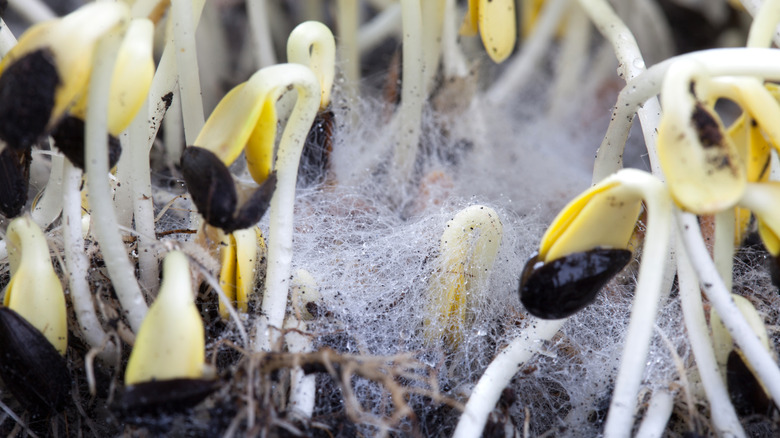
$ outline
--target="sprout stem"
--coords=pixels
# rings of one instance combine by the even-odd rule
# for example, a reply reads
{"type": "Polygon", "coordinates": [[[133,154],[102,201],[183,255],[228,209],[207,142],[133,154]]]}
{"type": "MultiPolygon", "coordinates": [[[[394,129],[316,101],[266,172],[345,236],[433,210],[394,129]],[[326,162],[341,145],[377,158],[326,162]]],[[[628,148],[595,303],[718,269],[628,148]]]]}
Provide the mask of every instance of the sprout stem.
{"type": "MultiPolygon", "coordinates": [[[[618,70],[619,75],[627,82],[644,72],[646,68],[645,63],[634,36],[628,28],[605,0],[580,0],[580,4],[601,33],[612,45],[619,63],[618,70]]],[[[656,150],[657,130],[660,119],[660,105],[656,97],[650,96],[636,112],[639,115],[652,172],[656,177],[663,178],[656,150]]],[[[610,156],[602,158],[600,148],[594,164],[594,183],[612,173],[622,166],[622,152],[625,142],[621,142],[619,147],[621,148],[619,161],[610,156]],[[598,168],[603,165],[610,166],[606,171],[598,168]],[[617,169],[611,165],[619,162],[617,169]]],[[[632,112],[628,126],[634,117],[632,112]]]]}
{"type": "Polygon", "coordinates": [[[304,143],[320,104],[321,93],[318,80],[309,68],[291,64],[283,64],[265,68],[260,72],[274,87],[283,84],[293,84],[298,94],[296,103],[286,125],[279,144],[274,168],[277,173],[277,186],[271,202],[269,217],[268,256],[268,268],[262,305],[262,314],[259,318],[256,349],[269,351],[271,346],[276,344],[278,333],[272,333],[271,326],[279,330],[283,325],[289,287],[292,255],[294,198],[299,162],[304,143]]]}
{"type": "Polygon", "coordinates": [[[151,297],[155,297],[159,280],[158,252],[156,248],[156,242],[153,197],[151,178],[149,167],[149,152],[147,132],[148,126],[147,116],[149,99],[141,107],[129,128],[129,133],[131,149],[125,153],[130,154],[132,172],[128,177],[128,182],[132,189],[134,227],[137,233],[137,249],[140,278],[140,285],[151,297]]]}
{"type": "MultiPolygon", "coordinates": [[[[677,267],[680,295],[685,325],[690,343],[704,390],[710,404],[711,418],[719,436],[741,436],[745,435],[730,399],[727,389],[721,377],[718,365],[715,357],[703,308],[699,283],[688,256],[685,245],[678,245],[677,267]]],[[[682,241],[682,234],[677,230],[678,241],[682,241]]]]}
{"type": "Polygon", "coordinates": [[[121,236],[117,231],[118,227],[109,185],[105,182],[108,174],[107,128],[108,98],[114,63],[120,41],[118,33],[112,32],[98,43],[93,63],[92,79],[89,85],[85,139],[85,159],[87,170],[87,183],[92,211],[93,226],[102,254],[116,293],[132,329],[137,332],[147,311],[147,307],[134,274],[134,268],[130,261],[121,236]]]}
{"type": "Polygon", "coordinates": [[[542,320],[531,318],[528,325],[507,347],[500,351],[487,368],[474,388],[456,427],[453,438],[467,438],[480,436],[487,421],[488,416],[494,408],[504,389],[526,361],[530,360],[533,356],[543,345],[543,341],[551,339],[560,329],[567,320],[542,320]]]}
{"type": "MultiPolygon", "coordinates": [[[[780,54],[776,49],[756,48],[722,48],[695,52],[674,57],[653,66],[630,80],[620,93],[607,131],[597,153],[593,181],[599,181],[622,167],[622,156],[634,114],[647,107],[646,102],[660,92],[665,77],[671,65],[684,60],[696,61],[701,67],[702,72],[710,76],[751,75],[770,80],[780,79],[780,54]]],[[[771,122],[768,129],[775,127],[777,123],[771,122]]]]}
{"type": "Polygon", "coordinates": [[[16,45],[17,41],[15,37],[10,30],[7,25],[1,17],[0,19],[0,58],[5,56],[12,47],[16,45]]]}
{"type": "Polygon", "coordinates": [[[667,390],[663,389],[654,391],[649,402],[649,406],[635,438],[650,438],[663,436],[664,431],[673,411],[674,403],[674,395],[667,390]]]}
{"type": "Polygon", "coordinates": [[[403,44],[402,89],[400,111],[400,131],[394,157],[395,183],[406,183],[411,181],[421,130],[421,118],[425,97],[423,78],[425,74],[425,65],[423,57],[423,50],[420,43],[422,39],[422,21],[420,0],[401,0],[402,14],[403,44]]]}
{"type": "MultiPolygon", "coordinates": [[[[250,29],[252,34],[256,60],[259,68],[275,65],[277,61],[271,35],[270,25],[268,21],[269,16],[267,10],[266,0],[251,0],[246,2],[247,12],[250,29]]],[[[192,144],[191,141],[188,136],[188,144],[192,144]]]]}
{"type": "Polygon", "coordinates": [[[629,435],[633,422],[637,395],[645,365],[664,281],[664,264],[668,257],[668,248],[671,235],[671,213],[672,203],[666,188],[660,180],[646,173],[631,169],[626,169],[615,175],[619,180],[642,196],[647,206],[647,229],[642,257],[629,324],[626,335],[618,373],[605,427],[605,437],[623,437],[629,435]]]}
{"type": "Polygon", "coordinates": [[[50,20],[57,18],[57,16],[47,4],[40,0],[8,0],[8,5],[26,21],[32,24],[50,20]]]}
{"type": "Polygon", "coordinates": [[[337,6],[338,14],[337,19],[337,23],[339,47],[339,52],[342,63],[341,71],[344,77],[346,95],[350,100],[355,98],[359,95],[360,69],[360,53],[358,45],[359,9],[359,5],[357,0],[337,0],[337,6]]]}
{"type": "Polygon", "coordinates": [[[780,400],[780,370],[771,355],[762,344],[742,315],[718,273],[702,239],[700,230],[696,216],[678,211],[676,215],[678,229],[682,235],[682,240],[704,292],[714,308],[720,316],[723,323],[758,375],[759,379],[769,391],[773,399],[780,400]]]}
{"type": "Polygon", "coordinates": [[[176,49],[176,56],[180,93],[182,101],[184,127],[187,144],[192,144],[205,123],[203,107],[195,40],[195,31],[198,21],[192,19],[200,16],[204,5],[204,1],[172,0],[171,12],[173,20],[173,45],[176,49]]]}
{"type": "Polygon", "coordinates": [[[359,52],[362,55],[367,53],[374,49],[391,35],[400,33],[401,23],[401,7],[400,3],[394,3],[388,7],[362,26],[359,30],[357,38],[357,44],[359,52]]]}
{"type": "Polygon", "coordinates": [[[751,25],[746,46],[749,47],[770,47],[773,37],[780,40],[780,34],[776,32],[776,27],[780,18],[780,1],[776,0],[763,0],[760,6],[757,10],[746,7],[754,17],[754,19],[751,25]]]}
{"type": "MultiPolygon", "coordinates": [[[[60,154],[51,154],[51,171],[45,188],[42,194],[31,213],[33,221],[45,230],[50,224],[56,220],[63,208],[63,175],[66,158],[60,154]]],[[[78,203],[80,206],[80,199],[78,203]]]]}
{"type": "Polygon", "coordinates": [[[89,262],[87,255],[84,250],[84,241],[82,235],[82,214],[80,189],[82,181],[82,171],[73,165],[70,160],[64,159],[63,200],[63,224],[64,260],[68,273],[70,297],[83,339],[91,346],[95,348],[103,348],[99,354],[101,358],[106,361],[113,359],[117,352],[116,347],[103,329],[95,310],[95,305],[90,285],[87,279],[89,262]]]}

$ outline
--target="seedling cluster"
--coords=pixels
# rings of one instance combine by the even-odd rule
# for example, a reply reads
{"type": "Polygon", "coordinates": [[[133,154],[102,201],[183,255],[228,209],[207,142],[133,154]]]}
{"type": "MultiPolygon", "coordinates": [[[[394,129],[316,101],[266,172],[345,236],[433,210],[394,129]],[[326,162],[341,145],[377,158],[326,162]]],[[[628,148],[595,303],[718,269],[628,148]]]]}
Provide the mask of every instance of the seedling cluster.
{"type": "Polygon", "coordinates": [[[693,14],[746,37],[745,47],[701,50],[675,55],[670,46],[680,8],[662,11],[655,1],[618,2],[617,11],[605,0],[379,0],[223,3],[200,0],[92,1],[58,18],[42,2],[12,3],[31,25],[15,37],[0,19],[0,284],[4,287],[0,318],[0,376],[2,383],[0,431],[38,435],[172,434],[202,436],[598,436],[768,436],[779,433],[780,372],[776,356],[780,274],[780,161],[780,51],[770,48],[780,19],[780,0],[716,2],[693,14]],[[635,115],[649,162],[646,170],[623,166],[635,115]],[[660,61],[648,68],[640,48],[647,43],[660,61]],[[596,114],[603,102],[616,103],[608,123],[596,114]],[[724,12],[749,23],[725,25],[724,12]],[[624,23],[636,10],[642,8],[643,21],[624,23]],[[596,151],[592,172],[583,158],[596,151]]]}

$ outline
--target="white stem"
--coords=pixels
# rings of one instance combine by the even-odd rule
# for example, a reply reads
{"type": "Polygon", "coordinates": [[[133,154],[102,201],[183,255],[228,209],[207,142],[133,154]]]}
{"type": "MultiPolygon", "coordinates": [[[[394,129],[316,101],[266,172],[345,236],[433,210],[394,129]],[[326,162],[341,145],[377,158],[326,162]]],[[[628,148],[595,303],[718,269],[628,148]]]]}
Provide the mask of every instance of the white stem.
{"type": "Polygon", "coordinates": [[[32,24],[57,18],[57,16],[46,3],[41,0],[8,0],[8,5],[26,21],[32,24]]]}
{"type": "Polygon", "coordinates": [[[17,40],[13,34],[8,27],[4,20],[0,17],[0,57],[4,57],[12,47],[16,45],[17,40]]]}
{"type": "Polygon", "coordinates": [[[730,292],[726,288],[715,267],[703,241],[696,216],[688,213],[677,212],[677,223],[694,269],[698,276],[704,292],[721,318],[723,323],[758,375],[759,379],[768,390],[773,399],[780,400],[780,370],[771,355],[762,344],[751,328],[734,302],[730,292]]]}
{"type": "MultiPolygon", "coordinates": [[[[263,68],[277,63],[276,56],[271,35],[271,31],[268,19],[267,0],[248,0],[246,3],[248,19],[254,47],[255,57],[259,68],[263,68]]],[[[187,144],[192,144],[189,139],[187,144]]]]}
{"type": "MultiPolygon", "coordinates": [[[[711,419],[720,436],[734,436],[741,437],[745,435],[729,397],[728,391],[721,377],[718,365],[716,360],[703,309],[698,279],[692,267],[684,244],[679,246],[677,259],[679,288],[685,326],[696,363],[701,382],[710,404],[711,419]]],[[[682,241],[682,236],[678,230],[678,241],[682,241]]]]}
{"type": "Polygon", "coordinates": [[[456,25],[458,18],[456,0],[446,0],[443,19],[442,36],[442,61],[444,74],[445,78],[458,77],[464,77],[468,75],[469,69],[466,59],[458,43],[458,30],[456,25]]]}
{"type": "Polygon", "coordinates": [[[83,339],[93,348],[103,348],[100,354],[101,359],[108,361],[114,358],[117,351],[111,339],[104,331],[95,311],[95,305],[89,281],[87,281],[89,261],[84,250],[84,241],[82,235],[82,219],[81,196],[82,171],[66,159],[64,164],[63,225],[64,260],[68,273],[70,298],[83,339]]]}
{"type": "Polygon", "coordinates": [[[63,206],[63,189],[62,185],[63,181],[63,169],[65,165],[65,157],[59,154],[51,154],[51,170],[48,181],[43,193],[39,199],[31,213],[33,221],[43,229],[46,229],[59,216],[63,206]]]}
{"type": "Polygon", "coordinates": [[[133,212],[133,192],[131,183],[132,171],[132,156],[128,131],[126,130],[119,137],[122,152],[116,166],[115,177],[121,183],[115,187],[113,198],[118,219],[118,225],[125,228],[129,228],[132,226],[133,212]]]}
{"type": "Polygon", "coordinates": [[[165,113],[163,121],[165,127],[163,135],[167,162],[171,165],[175,165],[180,162],[185,143],[182,126],[183,126],[181,100],[178,94],[174,93],[172,97],[171,105],[165,113]]]}
{"type": "Polygon", "coordinates": [[[429,95],[434,86],[434,82],[437,73],[442,52],[442,40],[443,22],[445,14],[445,0],[425,0],[420,3],[422,16],[426,18],[422,30],[423,68],[423,92],[424,96],[429,95]]]}
{"type": "Polygon", "coordinates": [[[298,93],[298,98],[286,125],[279,144],[274,168],[277,173],[277,183],[275,192],[271,201],[269,216],[268,263],[262,307],[262,314],[259,319],[256,343],[256,349],[268,351],[278,338],[278,330],[283,324],[289,286],[292,260],[293,220],[294,201],[298,167],[304,143],[319,107],[321,92],[317,78],[307,67],[281,64],[263,69],[261,72],[271,77],[281,78],[288,83],[294,85],[298,93]]]}
{"type": "MultiPolygon", "coordinates": [[[[700,51],[673,57],[653,66],[629,81],[619,95],[607,132],[597,154],[593,182],[599,181],[622,167],[622,157],[625,144],[635,113],[648,108],[647,101],[660,92],[666,73],[673,64],[685,60],[695,61],[700,65],[702,74],[713,76],[733,76],[748,75],[770,80],[780,80],[780,54],[776,49],[756,48],[727,48],[700,51]]],[[[775,126],[774,123],[767,126],[775,126]]],[[[643,131],[645,125],[643,120],[643,131]]]]}
{"type": "Polygon", "coordinates": [[[549,114],[560,120],[570,114],[572,110],[572,100],[577,98],[583,79],[583,73],[590,54],[588,46],[591,40],[591,28],[590,23],[582,8],[574,4],[569,10],[566,20],[567,25],[561,48],[561,52],[558,57],[550,109],[549,114]]]}
{"type": "Polygon", "coordinates": [[[536,67],[543,58],[551,42],[559,23],[572,0],[552,0],[545,2],[533,32],[524,44],[520,56],[515,57],[507,66],[505,72],[487,91],[486,95],[489,102],[501,103],[509,99],[514,99],[521,88],[527,84],[536,67]]]}
{"type": "MultiPolygon", "coordinates": [[[[297,414],[307,419],[311,419],[316,399],[316,375],[305,376],[303,370],[299,367],[294,367],[291,372],[290,393],[289,405],[297,414]]],[[[290,331],[286,334],[285,339],[289,352],[294,353],[305,353],[313,351],[311,338],[299,332],[306,332],[306,324],[291,315],[287,320],[285,324],[285,329],[294,329],[298,331],[290,331]]]]}
{"type": "Polygon", "coordinates": [[[507,347],[500,351],[487,368],[474,388],[455,429],[453,438],[466,438],[477,437],[481,435],[490,413],[494,408],[505,388],[524,363],[531,359],[536,352],[544,345],[544,341],[553,338],[567,320],[542,320],[531,318],[527,327],[507,347]]]}
{"type": "MultiPolygon", "coordinates": [[[[618,75],[628,82],[646,70],[644,60],[634,36],[628,28],[605,0],[579,0],[580,4],[601,33],[612,45],[619,63],[618,70],[618,75]]],[[[649,96],[637,112],[639,116],[651,167],[653,174],[662,179],[662,174],[656,151],[657,128],[660,120],[660,105],[657,98],[649,96]]],[[[614,156],[601,157],[601,148],[597,154],[593,179],[595,183],[612,172],[599,169],[605,161],[612,171],[614,163],[619,162],[619,167],[622,167],[622,152],[625,145],[625,141],[616,145],[620,149],[619,160],[615,160],[614,156]]],[[[633,111],[628,117],[633,119],[633,111]]],[[[628,120],[629,128],[632,120],[628,120]]]]}
{"type": "Polygon", "coordinates": [[[363,55],[373,50],[386,39],[392,35],[396,35],[400,33],[401,27],[401,7],[400,3],[394,3],[373,18],[359,29],[357,40],[358,49],[360,54],[363,55]]]}
{"type": "Polygon", "coordinates": [[[635,438],[653,438],[663,436],[665,429],[673,410],[674,404],[674,395],[667,390],[662,389],[654,392],[649,402],[649,406],[635,438]]]}
{"type": "Polygon", "coordinates": [[[668,246],[671,235],[671,200],[663,183],[646,173],[626,168],[618,174],[625,185],[641,193],[647,206],[647,229],[630,321],[625,338],[625,344],[605,427],[604,437],[627,437],[632,429],[638,392],[645,366],[660,298],[664,281],[664,266],[668,256],[668,246]]]}
{"type": "Polygon", "coordinates": [[[755,17],[750,29],[746,46],[749,47],[770,47],[773,37],[780,40],[780,34],[777,33],[776,27],[780,18],[780,1],[776,0],[763,0],[758,10],[753,9],[750,13],[755,17]]]}
{"type": "Polygon", "coordinates": [[[360,78],[360,53],[358,45],[359,9],[359,5],[357,0],[337,0],[337,12],[338,46],[341,62],[341,68],[344,79],[344,83],[346,94],[348,98],[357,98],[360,78]]]}
{"type": "Polygon", "coordinates": [[[720,212],[715,215],[715,239],[713,247],[713,256],[715,265],[728,290],[732,289],[733,262],[735,234],[735,223],[736,221],[734,208],[729,208],[720,212]]]}
{"type": "Polygon", "coordinates": [[[105,177],[109,174],[107,144],[108,132],[107,128],[108,98],[114,63],[120,41],[119,34],[113,33],[104,38],[98,45],[93,63],[93,69],[89,86],[85,140],[85,159],[87,170],[87,184],[92,212],[94,230],[113,286],[132,329],[137,332],[147,311],[147,307],[134,274],[134,268],[129,259],[121,234],[117,232],[118,228],[116,214],[113,208],[112,195],[105,177]]]}
{"type": "Polygon", "coordinates": [[[400,131],[394,155],[395,183],[404,184],[410,182],[414,168],[421,130],[421,124],[422,110],[425,99],[423,79],[425,66],[422,47],[420,43],[422,39],[422,22],[420,0],[401,0],[402,14],[403,44],[402,89],[400,111],[400,131]]]}
{"type": "Polygon", "coordinates": [[[176,56],[180,93],[182,102],[185,137],[188,144],[192,144],[205,123],[197,59],[197,53],[195,41],[195,30],[197,26],[197,21],[193,20],[194,16],[199,16],[202,11],[203,3],[186,0],[172,0],[171,11],[173,22],[173,43],[176,49],[176,56]]]}
{"type": "Polygon", "coordinates": [[[132,186],[133,213],[135,229],[137,233],[137,248],[140,277],[140,284],[143,290],[152,297],[156,296],[159,280],[159,268],[157,242],[155,231],[155,224],[152,185],[149,167],[149,149],[147,145],[147,135],[148,123],[147,118],[149,102],[147,98],[129,127],[130,150],[125,152],[131,155],[132,171],[127,182],[132,186]]]}

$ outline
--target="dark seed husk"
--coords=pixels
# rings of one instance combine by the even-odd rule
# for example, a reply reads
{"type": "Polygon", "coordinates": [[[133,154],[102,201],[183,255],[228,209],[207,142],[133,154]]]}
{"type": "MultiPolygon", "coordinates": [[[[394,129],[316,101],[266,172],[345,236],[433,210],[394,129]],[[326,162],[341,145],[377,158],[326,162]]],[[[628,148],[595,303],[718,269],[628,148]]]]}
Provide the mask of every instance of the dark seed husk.
{"type": "Polygon", "coordinates": [[[234,218],[230,228],[225,230],[227,233],[237,230],[248,228],[259,222],[268,209],[276,187],[277,178],[275,172],[270,174],[266,180],[260,185],[246,202],[242,205],[234,218]]]}
{"type": "Polygon", "coordinates": [[[755,414],[770,415],[774,404],[761,385],[737,352],[732,350],[728,357],[726,374],[727,378],[727,385],[730,397],[736,411],[741,415],[751,415],[755,414]]]}
{"type": "Polygon", "coordinates": [[[45,131],[53,110],[56,90],[61,81],[54,63],[54,57],[49,49],[40,49],[29,53],[12,62],[5,70],[0,77],[0,139],[4,140],[12,149],[20,150],[30,148],[45,131]]]}
{"type": "Polygon", "coordinates": [[[146,382],[126,387],[124,392],[115,407],[119,412],[126,416],[153,415],[179,413],[184,412],[194,407],[202,401],[218,387],[219,380],[193,379],[172,379],[146,382]]]}
{"type": "Polygon", "coordinates": [[[25,408],[35,414],[42,414],[61,411],[70,398],[71,380],[66,361],[42,333],[16,312],[6,307],[0,307],[0,376],[8,389],[25,408]]]}
{"type": "Polygon", "coordinates": [[[520,283],[520,294],[521,302],[532,315],[544,319],[559,319],[567,317],[582,309],[594,301],[599,291],[630,262],[632,253],[623,249],[595,249],[589,251],[571,254],[552,261],[534,269],[538,261],[538,256],[532,257],[524,267],[520,283]]]}
{"type": "MultiPolygon", "coordinates": [[[[84,151],[85,147],[85,123],[82,119],[72,116],[66,116],[54,129],[51,134],[55,142],[55,146],[76,166],[85,171],[85,155],[84,151]]],[[[121,146],[118,138],[108,135],[109,159],[109,168],[113,168],[116,164],[121,154],[121,146]]]]}
{"type": "Polygon", "coordinates": [[[181,159],[181,168],[184,179],[193,201],[199,212],[210,225],[223,229],[234,221],[232,217],[237,205],[237,195],[234,183],[229,170],[215,154],[203,148],[195,146],[190,146],[183,151],[181,159]]]}
{"type": "Polygon", "coordinates": [[[237,208],[237,194],[233,178],[229,170],[215,154],[206,149],[195,146],[190,146],[184,150],[181,160],[182,173],[193,201],[199,212],[208,224],[222,229],[227,233],[231,233],[236,230],[247,228],[258,222],[267,210],[276,187],[276,177],[275,173],[270,174],[266,181],[259,187],[243,205],[237,208]]]}
{"type": "Polygon", "coordinates": [[[31,159],[31,149],[19,150],[15,150],[7,146],[0,154],[0,211],[5,217],[12,218],[18,216],[22,211],[28,199],[28,188],[29,174],[31,159]]]}

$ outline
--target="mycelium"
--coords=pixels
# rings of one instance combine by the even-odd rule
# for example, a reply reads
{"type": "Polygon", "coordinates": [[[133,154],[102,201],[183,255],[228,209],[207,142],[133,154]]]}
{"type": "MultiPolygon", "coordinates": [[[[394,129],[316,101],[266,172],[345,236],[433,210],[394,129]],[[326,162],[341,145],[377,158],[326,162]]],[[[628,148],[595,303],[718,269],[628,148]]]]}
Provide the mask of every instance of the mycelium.
{"type": "MultiPolygon", "coordinates": [[[[614,12],[604,0],[536,2],[539,14],[510,1],[339,1],[326,13],[323,2],[249,2],[246,8],[256,47],[245,43],[243,56],[230,57],[213,11],[239,11],[223,2],[139,0],[127,8],[118,3],[91,4],[62,22],[34,27],[14,53],[22,53],[37,30],[68,24],[56,51],[80,35],[94,35],[78,53],[82,84],[53,117],[86,116],[88,203],[82,203],[81,172],[47,146],[56,121],[41,113],[36,127],[9,136],[3,129],[6,186],[27,184],[27,162],[32,187],[49,186],[30,208],[55,254],[61,255],[75,316],[70,329],[82,339],[67,350],[75,387],[82,386],[79,355],[86,358],[87,379],[100,386],[95,403],[105,401],[103,373],[119,375],[114,353],[135,344],[125,381],[129,388],[190,374],[210,356],[225,379],[173,390],[183,396],[222,387],[193,414],[157,422],[150,432],[170,427],[170,432],[278,433],[285,431],[345,433],[381,434],[462,435],[505,433],[598,435],[619,436],[690,432],[747,435],[753,432],[718,369],[724,364],[756,376],[751,386],[777,400],[777,367],[765,344],[754,339],[762,321],[773,344],[774,296],[754,251],[748,264],[732,262],[736,233],[757,231],[771,256],[780,254],[779,187],[769,177],[778,140],[776,90],[763,81],[778,79],[777,50],[767,48],[777,20],[776,1],[765,1],[751,30],[747,48],[710,50],[677,56],[647,69],[639,45],[667,47],[670,37],[654,2],[619,2],[614,12]],[[113,61],[122,36],[131,20],[157,23],[159,66],[138,115],[121,135],[111,125],[113,61]],[[620,93],[592,175],[595,187],[585,190],[599,113],[615,87],[614,57],[627,87],[620,93]],[[621,168],[628,129],[638,111],[653,175],[621,168]],[[163,351],[171,330],[185,328],[193,338],[174,344],[193,354],[188,361],[158,360],[149,351],[163,351]],[[674,210],[716,214],[714,263],[704,249],[695,215],[674,210]],[[327,166],[300,164],[302,146],[327,141],[327,166]],[[402,77],[378,75],[394,46],[403,41],[402,77]],[[712,348],[705,308],[715,307],[732,342],[718,329],[718,348],[712,348]],[[125,153],[111,174],[106,146],[109,132],[119,138],[125,153]],[[731,291],[744,295],[757,308],[744,319],[731,301],[731,291]],[[522,11],[524,40],[516,55],[513,8],[522,11]],[[576,192],[583,192],[541,236],[542,225],[576,192]],[[205,285],[196,296],[189,266],[221,297],[218,305],[205,285]],[[193,242],[201,217],[213,225],[202,247],[193,242]],[[733,122],[717,101],[731,100],[744,112],[733,122]],[[268,271],[260,264],[259,231],[268,237],[268,271]],[[311,121],[326,107],[335,115],[326,129],[311,121]],[[177,303],[160,318],[151,316],[173,293],[177,303]],[[301,166],[319,175],[303,184],[295,175],[301,166]],[[591,269],[586,279],[565,279],[577,266],[591,269]],[[273,65],[286,40],[289,64],[273,65]],[[140,319],[159,286],[161,290],[139,332],[140,319]],[[172,250],[165,260],[163,283],[159,285],[159,254],[172,250]],[[679,238],[670,245],[669,224],[678,219],[679,238]],[[711,190],[704,181],[714,178],[732,192],[711,190]],[[224,88],[238,84],[211,112],[224,88]],[[591,21],[609,44],[596,43],[591,21]],[[138,372],[146,365],[178,372],[138,372]],[[108,11],[99,20],[83,19],[97,10],[108,11]],[[381,99],[371,88],[378,85],[391,97],[381,99]],[[336,54],[328,26],[339,34],[336,54]],[[181,121],[165,110],[181,106],[181,121]],[[523,269],[532,247],[540,254],[523,269]],[[677,272],[680,293],[669,293],[677,272]],[[93,226],[82,229],[84,208],[93,226]],[[642,16],[626,26],[619,17],[642,16]],[[456,35],[460,28],[482,39],[456,35]],[[196,322],[204,319],[206,339],[196,322]],[[285,124],[278,147],[276,130],[285,124]]],[[[62,397],[68,427],[100,423],[97,434],[142,433],[140,427],[93,420],[101,409],[80,409],[79,392],[62,397]]],[[[121,409],[158,417],[157,406],[172,407],[158,389],[131,399],[121,409]]],[[[0,53],[13,46],[13,37],[1,26],[0,53]]],[[[13,226],[0,244],[0,256],[12,249],[13,226]]],[[[25,193],[5,203],[26,212],[25,193]]],[[[0,102],[4,114],[18,110],[15,99],[0,102]]],[[[34,333],[16,319],[2,317],[19,330],[34,333]]],[[[230,25],[230,45],[243,27],[230,25]]]]}

